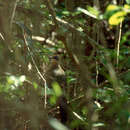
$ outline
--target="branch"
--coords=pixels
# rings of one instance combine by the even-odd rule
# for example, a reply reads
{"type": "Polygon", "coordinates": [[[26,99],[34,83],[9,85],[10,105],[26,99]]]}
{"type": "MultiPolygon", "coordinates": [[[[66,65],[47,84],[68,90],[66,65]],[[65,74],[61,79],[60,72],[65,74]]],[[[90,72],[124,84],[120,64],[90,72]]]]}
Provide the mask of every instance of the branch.
{"type": "Polygon", "coordinates": [[[28,45],[28,43],[26,37],[25,30],[23,36],[24,37],[24,41],[26,45],[30,55],[33,63],[39,75],[40,76],[44,83],[45,91],[45,99],[44,106],[46,109],[47,99],[47,90],[46,92],[47,88],[47,85],[46,80],[42,74],[41,73],[37,66],[37,65],[32,55],[32,53],[28,45]]]}
{"type": "Polygon", "coordinates": [[[12,26],[14,17],[15,15],[17,4],[19,1],[20,0],[16,0],[14,4],[13,10],[10,22],[10,28],[12,31],[12,26]]]}

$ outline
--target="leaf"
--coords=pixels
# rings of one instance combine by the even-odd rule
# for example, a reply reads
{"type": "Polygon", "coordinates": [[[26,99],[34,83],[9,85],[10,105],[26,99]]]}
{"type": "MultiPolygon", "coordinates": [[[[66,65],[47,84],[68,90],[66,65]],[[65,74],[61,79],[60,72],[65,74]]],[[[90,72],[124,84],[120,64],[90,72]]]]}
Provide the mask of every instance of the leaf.
{"type": "Polygon", "coordinates": [[[86,107],[83,107],[81,110],[84,116],[85,115],[86,115],[88,111],[86,107]]]}
{"type": "Polygon", "coordinates": [[[51,105],[55,105],[57,100],[57,97],[55,96],[51,96],[49,100],[51,105]]]}
{"type": "Polygon", "coordinates": [[[50,119],[49,122],[52,127],[56,130],[69,130],[67,127],[62,124],[56,119],[50,119]]]}
{"type": "Polygon", "coordinates": [[[96,9],[90,6],[87,6],[87,8],[89,12],[97,17],[99,16],[99,11],[96,9]]]}
{"type": "Polygon", "coordinates": [[[119,11],[119,12],[113,14],[109,19],[109,24],[112,25],[117,25],[124,20],[124,18],[126,14],[127,13],[123,11],[119,11]]]}
{"type": "MultiPolygon", "coordinates": [[[[46,93],[47,95],[51,95],[55,96],[55,94],[52,88],[49,88],[47,85],[46,88],[46,93]]],[[[45,96],[45,88],[46,87],[42,88],[41,93],[42,96],[45,96]]]]}
{"type": "Polygon", "coordinates": [[[125,4],[124,7],[126,9],[130,9],[130,5],[125,4]]]}
{"type": "Polygon", "coordinates": [[[7,78],[7,82],[11,85],[16,85],[14,86],[22,85],[22,84],[26,79],[27,78],[23,75],[19,77],[13,76],[14,75],[10,76],[7,78]]]}
{"type": "Polygon", "coordinates": [[[36,84],[34,81],[33,86],[35,87],[33,88],[37,90],[38,88],[37,82],[36,84]]]}
{"type": "Polygon", "coordinates": [[[94,122],[93,127],[105,126],[105,124],[100,122],[99,123],[95,123],[94,122]]]}
{"type": "Polygon", "coordinates": [[[70,83],[77,80],[75,79],[77,78],[70,77],[68,77],[67,82],[70,83]]]}
{"type": "Polygon", "coordinates": [[[112,15],[116,13],[116,12],[121,10],[121,7],[120,7],[116,5],[108,5],[105,12],[103,16],[104,18],[109,19],[112,15]]]}
{"type": "Polygon", "coordinates": [[[26,78],[25,75],[23,75],[19,77],[19,81],[22,82],[24,82],[26,78]]]}
{"type": "Polygon", "coordinates": [[[70,15],[70,12],[68,11],[62,11],[62,14],[65,15],[70,15]]]}
{"type": "Polygon", "coordinates": [[[106,10],[107,12],[110,11],[111,11],[119,9],[119,7],[115,5],[109,5],[106,10]]]}
{"type": "Polygon", "coordinates": [[[130,4],[130,0],[126,0],[126,3],[129,4],[130,4]]]}
{"type": "Polygon", "coordinates": [[[52,85],[54,91],[56,96],[58,97],[62,95],[62,91],[60,86],[57,82],[53,82],[52,85]]]}
{"type": "Polygon", "coordinates": [[[8,83],[10,84],[14,84],[15,79],[16,80],[15,76],[9,76],[11,77],[7,78],[8,83]]]}
{"type": "Polygon", "coordinates": [[[96,19],[97,19],[97,16],[86,10],[82,8],[78,7],[77,10],[80,11],[85,14],[96,19]]]}
{"type": "Polygon", "coordinates": [[[125,43],[126,41],[128,45],[130,45],[130,41],[129,37],[130,35],[130,31],[126,32],[122,37],[121,44],[125,43]]]}

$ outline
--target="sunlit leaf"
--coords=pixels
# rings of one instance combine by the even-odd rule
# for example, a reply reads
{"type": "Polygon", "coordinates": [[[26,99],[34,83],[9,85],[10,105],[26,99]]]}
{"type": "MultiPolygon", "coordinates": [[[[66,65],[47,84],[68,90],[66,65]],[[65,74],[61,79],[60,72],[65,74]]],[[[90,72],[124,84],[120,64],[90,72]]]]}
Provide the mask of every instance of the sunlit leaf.
{"type": "Polygon", "coordinates": [[[130,39],[128,38],[130,35],[130,31],[126,32],[122,37],[121,44],[127,42],[130,46],[130,39]]]}
{"type": "Polygon", "coordinates": [[[17,86],[20,85],[25,81],[26,77],[23,75],[19,77],[15,76],[11,75],[13,76],[9,76],[7,79],[7,81],[9,84],[17,86]]]}
{"type": "Polygon", "coordinates": [[[82,8],[78,7],[77,10],[80,11],[85,14],[96,19],[97,19],[97,16],[93,14],[87,10],[86,10],[82,8]]]}
{"type": "Polygon", "coordinates": [[[94,127],[105,126],[105,124],[103,123],[94,123],[93,125],[94,127]]]}
{"type": "Polygon", "coordinates": [[[67,15],[71,14],[70,13],[69,11],[62,11],[62,14],[67,15]]]}
{"type": "Polygon", "coordinates": [[[105,12],[103,17],[108,19],[109,18],[118,11],[122,10],[120,9],[122,8],[116,5],[108,5],[105,12]]]}
{"type": "Polygon", "coordinates": [[[126,15],[126,12],[122,11],[120,11],[112,15],[109,19],[109,24],[112,25],[117,25],[124,20],[124,16],[126,15]]]}
{"type": "Polygon", "coordinates": [[[77,114],[79,113],[73,112],[74,116],[79,119],[79,120],[84,121],[83,117],[80,116],[82,115],[77,114]]]}
{"type": "Polygon", "coordinates": [[[56,130],[69,130],[69,129],[58,121],[59,120],[54,119],[50,119],[49,122],[52,127],[56,130]]]}
{"type": "Polygon", "coordinates": [[[58,97],[62,95],[62,91],[60,86],[57,82],[53,82],[52,85],[54,91],[56,96],[58,97]]]}
{"type": "Polygon", "coordinates": [[[119,7],[116,5],[109,5],[106,10],[106,11],[110,11],[117,10],[119,7]]]}
{"type": "MultiPolygon", "coordinates": [[[[46,87],[46,94],[49,95],[55,95],[55,94],[53,90],[53,89],[46,87]]],[[[45,88],[42,88],[41,93],[42,96],[45,96],[45,88]]]]}
{"type": "Polygon", "coordinates": [[[26,78],[25,75],[23,75],[19,77],[19,81],[22,82],[24,82],[26,78]]]}
{"type": "Polygon", "coordinates": [[[57,97],[55,96],[51,96],[49,100],[51,105],[55,105],[57,100],[57,97]]]}
{"type": "Polygon", "coordinates": [[[16,79],[15,76],[10,76],[7,80],[9,84],[13,84],[16,79]]]}
{"type": "Polygon", "coordinates": [[[99,11],[96,9],[90,6],[87,6],[87,9],[89,12],[97,17],[99,16],[99,11]]]}
{"type": "Polygon", "coordinates": [[[33,85],[36,90],[38,87],[37,83],[34,82],[33,85]]]}
{"type": "Polygon", "coordinates": [[[81,32],[83,32],[83,29],[80,27],[78,27],[77,30],[81,32]]]}
{"type": "Polygon", "coordinates": [[[124,7],[126,9],[130,9],[130,5],[125,4],[124,7]]]}
{"type": "Polygon", "coordinates": [[[88,111],[86,107],[83,107],[82,110],[81,110],[84,115],[86,115],[86,114],[88,111]]]}
{"type": "Polygon", "coordinates": [[[128,122],[130,125],[130,114],[128,118],[128,122]]]}
{"type": "Polygon", "coordinates": [[[74,78],[70,76],[69,78],[68,76],[67,82],[70,83],[77,80],[75,79],[77,78],[74,78]]]}
{"type": "Polygon", "coordinates": [[[130,0],[126,0],[126,3],[129,4],[130,4],[130,0]]]}

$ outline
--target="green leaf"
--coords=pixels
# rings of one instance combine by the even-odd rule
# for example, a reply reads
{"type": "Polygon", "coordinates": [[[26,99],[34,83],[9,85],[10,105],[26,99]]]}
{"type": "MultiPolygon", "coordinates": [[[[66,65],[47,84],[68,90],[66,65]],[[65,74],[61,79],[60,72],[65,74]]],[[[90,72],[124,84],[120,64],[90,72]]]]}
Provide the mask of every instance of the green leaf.
{"type": "Polygon", "coordinates": [[[57,97],[55,96],[51,96],[49,100],[51,105],[55,105],[57,100],[57,97]]]}
{"type": "MultiPolygon", "coordinates": [[[[55,94],[53,90],[53,89],[46,87],[46,94],[49,95],[53,95],[54,97],[55,94]]],[[[41,93],[42,96],[45,96],[45,88],[42,88],[41,93]]]]}
{"type": "Polygon", "coordinates": [[[34,82],[33,85],[35,90],[36,89],[37,91],[38,87],[38,84],[34,82]]]}
{"type": "Polygon", "coordinates": [[[23,75],[19,77],[19,82],[24,82],[26,78],[25,75],[23,75]]]}
{"type": "Polygon", "coordinates": [[[130,4],[130,0],[126,0],[126,3],[129,4],[130,4]]]}
{"type": "Polygon", "coordinates": [[[69,130],[67,127],[62,124],[56,119],[50,119],[49,122],[52,127],[56,130],[69,130]]]}
{"type": "Polygon", "coordinates": [[[86,10],[82,8],[78,7],[77,10],[93,18],[98,19],[97,16],[86,10]]]}
{"type": "Polygon", "coordinates": [[[124,7],[126,9],[130,9],[130,5],[125,4],[124,7]]]}
{"type": "Polygon", "coordinates": [[[88,111],[86,107],[83,107],[81,110],[84,116],[85,115],[86,115],[88,111]]]}
{"type": "Polygon", "coordinates": [[[105,126],[105,125],[106,124],[102,123],[98,122],[100,123],[95,123],[94,122],[93,127],[105,126]]]}
{"type": "Polygon", "coordinates": [[[109,5],[106,9],[107,13],[109,11],[117,10],[119,7],[116,5],[109,5]]]}
{"type": "Polygon", "coordinates": [[[123,9],[126,13],[130,13],[130,5],[125,4],[124,7],[124,9],[123,9]]]}
{"type": "Polygon", "coordinates": [[[71,77],[73,76],[68,76],[67,81],[67,83],[71,83],[77,80],[76,79],[76,78],[71,77]]]}
{"type": "Polygon", "coordinates": [[[116,5],[108,5],[105,12],[103,17],[107,19],[109,19],[112,15],[121,10],[121,7],[120,7],[116,5]]]}
{"type": "Polygon", "coordinates": [[[99,11],[96,9],[90,6],[87,6],[87,9],[89,12],[97,17],[99,16],[99,11]]]}
{"type": "Polygon", "coordinates": [[[113,14],[109,19],[109,24],[112,25],[117,25],[124,20],[124,18],[126,14],[126,12],[122,11],[118,11],[118,12],[113,14]]]}
{"type": "Polygon", "coordinates": [[[70,15],[70,12],[68,11],[62,11],[62,14],[65,15],[70,15]]]}
{"type": "Polygon", "coordinates": [[[129,37],[130,35],[130,31],[127,31],[122,37],[121,44],[125,43],[126,41],[130,46],[130,41],[129,37]]]}
{"type": "Polygon", "coordinates": [[[52,85],[54,91],[56,96],[58,97],[62,95],[62,90],[60,86],[57,82],[53,82],[52,85]]]}
{"type": "Polygon", "coordinates": [[[25,80],[27,78],[23,75],[19,77],[13,76],[14,75],[10,76],[7,78],[7,80],[8,84],[17,86],[22,85],[22,84],[25,80]]]}

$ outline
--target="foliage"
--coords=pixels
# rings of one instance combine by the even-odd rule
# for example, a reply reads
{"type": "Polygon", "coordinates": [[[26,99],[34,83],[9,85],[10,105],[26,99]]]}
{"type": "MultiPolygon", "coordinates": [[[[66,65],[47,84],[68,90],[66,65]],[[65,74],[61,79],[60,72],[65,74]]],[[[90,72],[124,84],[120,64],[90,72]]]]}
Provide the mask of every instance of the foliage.
{"type": "Polygon", "coordinates": [[[130,126],[130,60],[129,56],[130,54],[129,25],[130,19],[129,15],[130,11],[130,1],[121,2],[112,3],[112,2],[103,0],[102,2],[98,0],[92,1],[81,0],[77,1],[73,0],[29,0],[10,0],[0,1],[0,116],[0,129],[15,130],[21,129],[36,130],[49,130],[53,129],[60,130],[66,130],[70,129],[75,130],[106,130],[111,129],[128,130],[130,126]]]}

